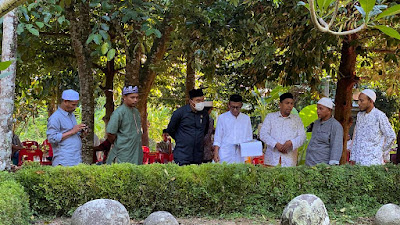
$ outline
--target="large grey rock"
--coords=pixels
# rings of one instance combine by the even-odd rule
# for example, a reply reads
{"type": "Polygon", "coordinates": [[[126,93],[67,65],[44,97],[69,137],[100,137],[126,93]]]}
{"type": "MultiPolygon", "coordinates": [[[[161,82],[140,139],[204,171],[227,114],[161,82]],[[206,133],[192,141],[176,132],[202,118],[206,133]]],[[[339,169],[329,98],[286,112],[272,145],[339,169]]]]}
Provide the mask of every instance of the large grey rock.
{"type": "Polygon", "coordinates": [[[128,212],[122,204],[117,201],[108,199],[97,199],[88,202],[81,206],[76,209],[71,219],[71,225],[100,225],[98,224],[105,225],[130,225],[130,220],[128,212]]]}
{"type": "Polygon", "coordinates": [[[152,213],[147,217],[143,223],[143,225],[179,225],[179,224],[175,218],[171,213],[164,211],[158,211],[152,213]]]}
{"type": "Polygon", "coordinates": [[[330,223],[329,217],[326,209],[324,204],[321,199],[314,195],[310,194],[305,194],[298,196],[290,201],[286,206],[282,214],[281,225],[329,225],[330,223]]]}
{"type": "Polygon", "coordinates": [[[385,204],[387,205],[383,205],[377,212],[375,216],[375,224],[378,225],[400,225],[400,206],[393,204],[385,204]]]}

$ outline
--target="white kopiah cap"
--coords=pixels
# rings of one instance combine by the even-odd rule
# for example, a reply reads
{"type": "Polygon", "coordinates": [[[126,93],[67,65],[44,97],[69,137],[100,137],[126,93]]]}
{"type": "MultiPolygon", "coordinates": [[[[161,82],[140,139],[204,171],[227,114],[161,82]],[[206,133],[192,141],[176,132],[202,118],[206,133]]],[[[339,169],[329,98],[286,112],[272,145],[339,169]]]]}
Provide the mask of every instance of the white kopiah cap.
{"type": "Polygon", "coordinates": [[[376,99],[376,95],[374,91],[370,89],[366,89],[361,92],[362,93],[366,95],[367,95],[374,103],[376,99]]]}
{"type": "Polygon", "coordinates": [[[74,101],[79,100],[79,93],[71,89],[67,89],[69,90],[64,90],[62,94],[62,98],[63,100],[67,100],[74,101]]]}
{"type": "Polygon", "coordinates": [[[320,99],[317,104],[320,104],[328,108],[333,109],[333,108],[335,105],[330,98],[324,97],[320,99]]]}

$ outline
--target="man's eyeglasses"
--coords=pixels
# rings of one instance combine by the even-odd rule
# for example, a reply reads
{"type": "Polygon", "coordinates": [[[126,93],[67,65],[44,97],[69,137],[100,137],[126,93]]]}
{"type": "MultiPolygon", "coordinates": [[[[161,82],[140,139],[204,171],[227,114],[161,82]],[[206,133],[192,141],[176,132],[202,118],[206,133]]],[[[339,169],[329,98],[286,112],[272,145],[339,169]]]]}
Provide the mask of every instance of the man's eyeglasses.
{"type": "Polygon", "coordinates": [[[231,109],[235,110],[239,110],[243,107],[241,106],[230,106],[231,109]]]}

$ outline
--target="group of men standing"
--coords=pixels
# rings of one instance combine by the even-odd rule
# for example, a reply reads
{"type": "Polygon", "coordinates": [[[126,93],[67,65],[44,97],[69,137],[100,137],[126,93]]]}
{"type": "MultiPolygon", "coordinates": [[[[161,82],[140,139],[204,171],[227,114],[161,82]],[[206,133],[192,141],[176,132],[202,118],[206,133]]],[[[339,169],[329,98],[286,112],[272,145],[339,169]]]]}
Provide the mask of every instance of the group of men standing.
{"type": "MultiPolygon", "coordinates": [[[[174,111],[167,129],[162,132],[168,134],[175,140],[176,144],[173,153],[175,163],[179,165],[199,164],[213,161],[217,163],[243,163],[245,159],[241,156],[239,144],[253,140],[252,128],[249,116],[240,112],[244,102],[240,95],[234,94],[230,96],[228,104],[228,111],[218,117],[213,143],[211,138],[214,130],[214,122],[209,115],[212,109],[212,102],[204,102],[204,92],[200,89],[194,89],[189,92],[189,103],[174,111]]],[[[268,114],[265,119],[260,130],[259,136],[266,146],[264,164],[270,167],[280,165],[284,167],[297,166],[297,149],[302,146],[306,139],[305,129],[299,116],[291,113],[295,103],[292,93],[285,93],[280,96],[279,111],[268,114]]],[[[139,92],[138,87],[127,86],[123,88],[123,104],[114,111],[107,126],[107,139],[95,149],[107,152],[107,164],[125,162],[142,165],[143,155],[141,140],[142,133],[139,110],[135,109],[139,99],[139,92]]],[[[362,165],[374,165],[383,163],[382,153],[393,145],[395,135],[385,114],[373,106],[377,96],[372,90],[366,89],[359,96],[359,109],[353,140],[353,145],[350,158],[350,162],[362,165]]],[[[49,142],[53,145],[54,158],[53,165],[73,166],[81,163],[81,136],[87,133],[86,124],[77,124],[73,111],[78,107],[79,94],[72,90],[65,90],[62,95],[62,101],[58,110],[49,118],[47,134],[49,142]]],[[[311,166],[322,163],[333,165],[338,165],[342,154],[343,142],[343,129],[341,125],[332,115],[334,105],[331,99],[323,98],[318,101],[317,108],[318,119],[313,123],[312,136],[306,152],[306,165],[311,166]]],[[[167,151],[171,153],[170,146],[167,151]]]]}
{"type": "MultiPolygon", "coordinates": [[[[137,86],[129,86],[123,88],[122,95],[123,104],[116,109],[112,114],[106,128],[107,136],[106,140],[98,146],[95,150],[100,150],[106,153],[107,164],[116,163],[121,163],[126,162],[136,164],[142,164],[143,154],[141,141],[142,131],[139,111],[136,108],[139,98],[139,91],[137,86]]],[[[78,105],[79,99],[79,93],[70,89],[64,91],[62,95],[62,101],[57,111],[50,116],[47,127],[47,137],[53,148],[53,156],[52,165],[73,166],[82,162],[81,151],[81,136],[86,135],[88,131],[86,125],[82,123],[78,125],[74,114],[73,113],[78,105]]]]}

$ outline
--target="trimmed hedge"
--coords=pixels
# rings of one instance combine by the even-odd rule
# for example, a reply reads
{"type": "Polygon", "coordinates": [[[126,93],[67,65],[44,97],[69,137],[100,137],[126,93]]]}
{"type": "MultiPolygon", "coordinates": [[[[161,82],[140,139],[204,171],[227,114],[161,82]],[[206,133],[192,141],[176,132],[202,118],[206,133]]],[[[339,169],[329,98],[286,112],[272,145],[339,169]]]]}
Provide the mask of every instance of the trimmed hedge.
{"type": "Polygon", "coordinates": [[[42,215],[71,215],[76,208],[88,201],[100,198],[114,199],[120,201],[128,210],[133,218],[145,218],[153,211],[162,210],[168,211],[177,216],[212,216],[235,213],[266,215],[279,217],[286,204],[295,197],[301,194],[308,193],[315,194],[323,200],[331,216],[339,215],[343,212],[357,217],[374,215],[382,204],[390,203],[399,204],[400,182],[400,166],[391,165],[366,167],[356,166],[334,166],[320,165],[316,167],[267,168],[245,164],[231,165],[211,164],[195,165],[180,167],[174,164],[155,164],[139,166],[128,164],[117,164],[110,166],[91,166],[81,165],[74,167],[32,167],[23,169],[17,172],[16,178],[26,189],[30,197],[31,207],[35,213],[42,215]]]}
{"type": "Polygon", "coordinates": [[[7,172],[0,172],[0,224],[7,225],[25,224],[29,224],[30,213],[29,204],[29,200],[28,195],[24,192],[24,188],[18,183],[13,179],[12,175],[7,172]]]}

